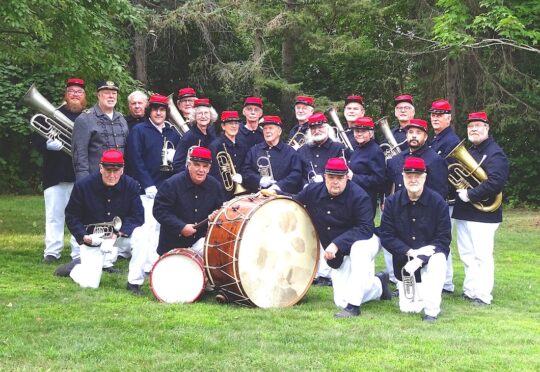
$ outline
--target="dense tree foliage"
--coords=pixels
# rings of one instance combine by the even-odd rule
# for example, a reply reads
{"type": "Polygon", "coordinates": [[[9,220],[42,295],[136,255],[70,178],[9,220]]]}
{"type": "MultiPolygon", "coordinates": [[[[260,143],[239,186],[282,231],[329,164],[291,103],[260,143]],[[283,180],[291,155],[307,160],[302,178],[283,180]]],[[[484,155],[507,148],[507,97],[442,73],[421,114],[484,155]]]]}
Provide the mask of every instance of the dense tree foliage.
{"type": "Polygon", "coordinates": [[[492,121],[491,131],[511,159],[511,178],[505,194],[509,202],[540,205],[540,191],[537,185],[540,133],[537,122],[540,105],[539,73],[540,3],[532,0],[511,1],[433,0],[419,2],[379,0],[205,0],[182,1],[168,0],[58,1],[7,1],[0,4],[0,32],[4,42],[0,47],[0,94],[2,99],[0,169],[5,176],[1,183],[5,192],[23,192],[36,190],[39,158],[27,143],[29,113],[16,102],[32,82],[36,82],[43,93],[56,103],[61,98],[62,80],[68,75],[80,75],[91,81],[104,77],[116,79],[122,83],[122,98],[143,81],[146,90],[168,94],[188,84],[212,100],[218,109],[239,109],[245,95],[258,94],[265,98],[265,112],[282,115],[291,126],[292,98],[298,92],[316,96],[317,109],[323,110],[352,93],[362,94],[367,99],[367,114],[376,118],[392,114],[392,97],[405,91],[415,96],[418,117],[426,118],[430,101],[447,97],[454,105],[454,126],[462,137],[467,112],[486,109],[492,121]]]}

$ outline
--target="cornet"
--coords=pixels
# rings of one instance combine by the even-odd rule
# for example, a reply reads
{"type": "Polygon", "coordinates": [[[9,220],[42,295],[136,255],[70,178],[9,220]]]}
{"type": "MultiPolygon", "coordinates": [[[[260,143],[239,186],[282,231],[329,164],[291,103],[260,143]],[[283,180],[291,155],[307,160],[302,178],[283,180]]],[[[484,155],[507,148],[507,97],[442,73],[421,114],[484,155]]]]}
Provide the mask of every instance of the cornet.
{"type": "Polygon", "coordinates": [[[266,156],[261,156],[258,158],[256,163],[258,168],[258,171],[261,177],[268,177],[272,180],[274,180],[272,168],[270,160],[270,156],[268,151],[266,151],[266,156]]]}
{"type": "Polygon", "coordinates": [[[162,146],[161,156],[161,160],[160,171],[165,172],[169,172],[173,170],[173,168],[172,164],[168,159],[168,158],[167,154],[169,149],[175,150],[174,145],[171,141],[167,140],[164,136],[163,148],[162,146]]]}
{"type": "Polygon", "coordinates": [[[294,150],[298,150],[301,147],[306,143],[306,137],[304,133],[302,133],[300,127],[298,130],[290,140],[289,139],[288,145],[290,145],[294,150]]]}
{"type": "Polygon", "coordinates": [[[234,190],[233,195],[236,195],[248,192],[242,185],[234,182],[232,178],[236,173],[233,161],[226,149],[226,145],[223,143],[224,150],[217,153],[216,156],[216,161],[219,167],[219,171],[226,191],[230,192],[234,190]]]}
{"type": "Polygon", "coordinates": [[[113,234],[119,231],[122,225],[122,221],[120,217],[115,216],[112,221],[94,224],[90,224],[85,226],[87,230],[91,228],[93,234],[98,234],[103,239],[108,239],[112,238],[113,234]]]}

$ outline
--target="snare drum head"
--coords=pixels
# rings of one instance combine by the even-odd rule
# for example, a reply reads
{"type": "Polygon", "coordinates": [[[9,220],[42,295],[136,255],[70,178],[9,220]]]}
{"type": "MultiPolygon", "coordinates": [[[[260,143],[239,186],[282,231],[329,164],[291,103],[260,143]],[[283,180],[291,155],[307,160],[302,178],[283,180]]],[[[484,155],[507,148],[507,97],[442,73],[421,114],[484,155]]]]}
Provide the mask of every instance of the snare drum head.
{"type": "Polygon", "coordinates": [[[199,297],[203,290],[205,285],[205,276],[201,261],[196,258],[189,252],[184,252],[179,248],[162,256],[155,264],[150,274],[150,285],[155,297],[161,302],[170,303],[190,303],[195,301],[199,297]]]}
{"type": "Polygon", "coordinates": [[[238,252],[238,266],[240,281],[248,297],[256,306],[264,308],[275,307],[284,307],[293,305],[301,299],[310,286],[317,267],[319,244],[315,228],[307,212],[301,205],[294,201],[286,198],[277,198],[264,204],[254,212],[244,228],[242,238],[238,252]]]}

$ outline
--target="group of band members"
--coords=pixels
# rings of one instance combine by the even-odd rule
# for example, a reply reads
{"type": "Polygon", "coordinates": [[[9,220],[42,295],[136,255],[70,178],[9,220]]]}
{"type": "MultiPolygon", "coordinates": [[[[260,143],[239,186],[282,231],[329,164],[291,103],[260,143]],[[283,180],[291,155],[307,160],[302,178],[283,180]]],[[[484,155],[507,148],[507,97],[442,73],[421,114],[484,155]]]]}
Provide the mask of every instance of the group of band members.
{"type": "Polygon", "coordinates": [[[194,88],[179,89],[175,108],[189,125],[189,130],[181,135],[167,120],[170,110],[168,97],[157,94],[148,97],[139,90],[128,95],[129,116],[125,117],[115,110],[119,88],[112,80],[97,83],[97,104],[86,111],[85,81],[72,77],[67,81],[63,105],[59,110],[74,121],[71,158],[61,151],[63,144],[55,139],[31,138],[45,158],[43,182],[46,211],[45,263],[59,260],[63,244],[64,219],[72,235],[72,261],[57,270],[57,275],[70,276],[82,286],[96,286],[96,265],[108,272],[117,272],[113,264],[118,257],[130,258],[127,290],[140,295],[145,276],[159,256],[175,248],[190,247],[201,254],[206,228],[224,202],[231,199],[240,191],[286,194],[304,204],[313,220],[321,240],[321,256],[316,281],[317,285],[333,285],[335,304],[344,309],[336,317],[359,316],[361,304],[374,299],[389,299],[388,281],[396,282],[402,311],[425,312],[424,319],[433,322],[440,312],[441,291],[454,292],[451,254],[451,217],[456,220],[458,251],[465,267],[464,298],[480,305],[491,304],[494,279],[493,249],[495,232],[502,220],[502,209],[480,210],[473,203],[491,203],[500,193],[508,178],[508,162],[504,153],[489,134],[490,123],[485,112],[469,113],[467,130],[471,154],[489,176],[477,186],[452,192],[448,184],[448,154],[461,142],[450,126],[452,108],[446,100],[433,101],[429,111],[434,135],[429,139],[428,122],[416,118],[412,95],[395,96],[395,116],[398,122],[391,131],[401,151],[388,159],[375,139],[375,120],[365,116],[364,99],[358,95],[347,96],[343,113],[348,125],[341,136],[323,112],[314,112],[315,102],[311,96],[297,96],[294,103],[295,123],[286,142],[282,140],[283,122],[279,116],[263,116],[263,100],[258,97],[246,97],[243,107],[243,121],[237,111],[223,111],[219,117],[210,100],[198,97],[194,88]],[[406,295],[402,280],[403,272],[416,278],[418,284],[412,300],[406,295]],[[98,224],[112,225],[113,217],[121,217],[121,226],[112,233],[92,233],[98,224]],[[374,274],[374,258],[384,248],[387,273],[374,274]],[[380,228],[373,227],[377,201],[382,194],[384,198],[380,228]],[[229,186],[222,176],[223,158],[233,164],[229,186]],[[215,123],[222,129],[217,136],[215,123]]]}

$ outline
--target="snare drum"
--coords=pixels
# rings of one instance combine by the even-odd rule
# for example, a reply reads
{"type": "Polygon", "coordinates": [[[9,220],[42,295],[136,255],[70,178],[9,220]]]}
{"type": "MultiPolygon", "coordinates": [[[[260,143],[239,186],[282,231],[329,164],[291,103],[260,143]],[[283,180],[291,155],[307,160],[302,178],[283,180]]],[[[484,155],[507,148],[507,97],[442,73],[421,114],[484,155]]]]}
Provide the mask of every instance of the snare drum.
{"type": "Polygon", "coordinates": [[[316,273],[319,254],[319,240],[314,226],[307,212],[303,206],[290,198],[281,196],[269,198],[249,195],[235,198],[222,207],[209,227],[204,251],[209,281],[220,290],[220,294],[227,300],[243,305],[266,308],[291,306],[300,301],[309,288],[316,273]]]}
{"type": "Polygon", "coordinates": [[[202,258],[190,249],[180,248],[172,250],[161,256],[153,266],[150,275],[150,287],[156,299],[161,302],[170,303],[191,303],[197,300],[205,288],[206,280],[204,265],[202,258]]]}

